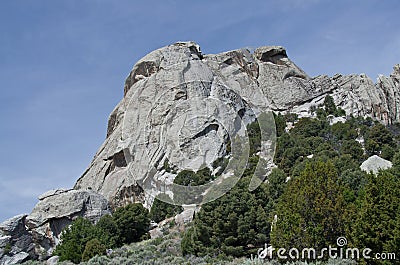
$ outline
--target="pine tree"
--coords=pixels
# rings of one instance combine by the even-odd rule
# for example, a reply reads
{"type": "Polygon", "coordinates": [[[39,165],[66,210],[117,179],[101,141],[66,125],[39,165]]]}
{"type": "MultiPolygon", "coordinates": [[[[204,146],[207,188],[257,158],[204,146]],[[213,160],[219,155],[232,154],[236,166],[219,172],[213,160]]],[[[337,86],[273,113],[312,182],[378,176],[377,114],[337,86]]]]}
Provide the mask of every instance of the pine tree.
{"type": "Polygon", "coordinates": [[[93,239],[89,241],[88,241],[83,252],[82,257],[82,261],[87,261],[96,256],[97,255],[104,255],[106,251],[106,247],[96,238],[93,239]]]}
{"type": "MultiPolygon", "coordinates": [[[[365,188],[365,195],[358,210],[357,218],[352,227],[352,243],[355,247],[362,248],[368,248],[372,249],[374,253],[396,253],[400,248],[400,184],[399,177],[392,174],[388,171],[381,171],[378,176],[369,175],[369,181],[365,188]]],[[[383,262],[368,260],[368,264],[386,264],[383,262]]]]}
{"type": "Polygon", "coordinates": [[[96,230],[93,224],[89,220],[79,217],[68,227],[62,232],[61,237],[61,241],[62,243],[57,246],[53,254],[60,256],[60,261],[64,261],[69,260],[75,263],[79,263],[81,260],[83,252],[87,242],[95,238],[96,236],[96,230]]]}
{"type": "Polygon", "coordinates": [[[119,208],[113,213],[113,217],[118,228],[119,234],[119,238],[122,243],[129,243],[136,242],[142,240],[148,236],[147,234],[150,224],[149,212],[143,205],[138,203],[133,203],[135,204],[130,204],[124,207],[119,208]]]}
{"type": "Polygon", "coordinates": [[[338,177],[334,167],[330,161],[326,163],[319,161],[315,162],[307,163],[305,168],[296,179],[292,180],[279,201],[276,209],[277,221],[274,225],[271,234],[271,242],[274,247],[285,247],[289,249],[293,247],[301,248],[308,247],[313,247],[317,249],[325,247],[336,242],[337,237],[343,235],[344,229],[344,202],[341,188],[338,185],[338,177]]]}

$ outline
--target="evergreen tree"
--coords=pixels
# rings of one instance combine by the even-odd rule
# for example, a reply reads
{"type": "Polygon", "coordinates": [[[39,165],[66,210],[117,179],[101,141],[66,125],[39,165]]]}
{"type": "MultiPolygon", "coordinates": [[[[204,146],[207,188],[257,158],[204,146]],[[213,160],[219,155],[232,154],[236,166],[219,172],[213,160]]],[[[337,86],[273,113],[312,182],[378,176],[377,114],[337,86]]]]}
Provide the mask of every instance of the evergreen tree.
{"type": "Polygon", "coordinates": [[[337,108],[334,102],[333,96],[327,95],[324,100],[324,101],[323,105],[325,110],[328,116],[329,115],[335,115],[337,110],[337,108]]]}
{"type": "Polygon", "coordinates": [[[366,134],[366,150],[369,155],[380,155],[381,152],[385,145],[389,146],[390,147],[395,147],[396,145],[393,136],[389,130],[383,125],[379,123],[370,128],[370,129],[366,134]]]}
{"type": "MultiPolygon", "coordinates": [[[[365,188],[365,195],[358,210],[357,218],[352,227],[352,243],[355,247],[362,248],[368,248],[372,249],[374,253],[396,253],[400,248],[400,184],[399,177],[392,174],[388,171],[381,171],[378,176],[370,175],[368,183],[365,188]]],[[[367,260],[368,264],[391,264],[382,261],[372,260],[367,260]]]]}
{"type": "Polygon", "coordinates": [[[345,155],[346,154],[351,155],[352,158],[356,161],[362,161],[364,157],[364,151],[361,144],[358,142],[354,140],[344,140],[340,148],[340,151],[341,155],[345,155]]]}
{"type": "Polygon", "coordinates": [[[150,212],[150,219],[157,223],[182,212],[183,210],[182,206],[181,206],[170,204],[159,199],[157,198],[163,198],[160,196],[169,196],[165,194],[161,194],[157,197],[156,197],[152,205],[150,212]]]}
{"type": "Polygon", "coordinates": [[[113,248],[121,245],[121,242],[119,238],[119,233],[117,225],[114,219],[111,215],[105,215],[95,224],[97,238],[98,238],[101,243],[108,248],[113,248]]]}
{"type": "Polygon", "coordinates": [[[69,260],[76,264],[81,262],[82,255],[87,242],[95,238],[96,236],[96,230],[93,224],[89,220],[79,217],[68,227],[62,232],[61,237],[61,243],[55,248],[54,254],[60,257],[60,261],[64,261],[69,260]]]}
{"type": "Polygon", "coordinates": [[[242,256],[256,253],[259,247],[263,247],[266,242],[269,242],[269,234],[271,225],[269,221],[269,215],[274,205],[273,200],[279,197],[284,188],[286,177],[283,172],[279,170],[275,170],[268,179],[270,183],[262,185],[252,192],[247,189],[250,182],[251,176],[243,177],[232,190],[217,200],[203,205],[200,211],[195,217],[193,225],[184,235],[182,242],[182,250],[184,254],[194,254],[199,256],[224,254],[230,256],[242,256]]]}
{"type": "Polygon", "coordinates": [[[113,213],[113,217],[117,226],[121,243],[130,243],[139,241],[147,238],[149,234],[147,234],[150,224],[149,212],[143,205],[138,203],[133,203],[135,204],[130,204],[124,207],[119,208],[113,213]]]}
{"type": "Polygon", "coordinates": [[[86,245],[82,255],[82,261],[89,261],[89,260],[97,255],[102,256],[100,255],[104,255],[106,251],[106,247],[96,238],[94,238],[86,243],[86,245]]]}
{"type": "Polygon", "coordinates": [[[312,247],[319,249],[335,243],[337,237],[343,235],[344,229],[344,201],[341,188],[338,185],[338,176],[332,163],[328,161],[327,163],[319,161],[307,163],[305,168],[298,178],[290,181],[278,204],[276,209],[277,221],[274,225],[271,234],[271,242],[274,247],[284,247],[288,249],[295,247],[299,249],[306,247],[312,247]]]}

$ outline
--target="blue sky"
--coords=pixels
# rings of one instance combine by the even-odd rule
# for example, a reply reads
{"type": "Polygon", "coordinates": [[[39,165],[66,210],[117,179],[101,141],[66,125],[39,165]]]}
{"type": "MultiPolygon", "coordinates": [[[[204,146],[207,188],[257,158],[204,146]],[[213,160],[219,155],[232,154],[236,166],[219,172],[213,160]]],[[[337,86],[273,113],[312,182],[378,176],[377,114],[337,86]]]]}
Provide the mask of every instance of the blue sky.
{"type": "Polygon", "coordinates": [[[290,58],[310,75],[344,73],[367,73],[374,81],[378,74],[390,75],[394,64],[400,63],[400,1],[395,0],[331,1],[316,0],[244,1],[183,1],[71,0],[1,0],[0,5],[0,79],[1,85],[0,102],[0,221],[20,213],[29,213],[37,201],[37,196],[50,189],[60,187],[71,187],[86,168],[105,137],[108,115],[123,96],[123,85],[125,78],[136,61],[154,49],[182,40],[194,40],[201,46],[203,53],[215,53],[243,47],[253,48],[265,45],[281,45],[286,47],[290,58]]]}

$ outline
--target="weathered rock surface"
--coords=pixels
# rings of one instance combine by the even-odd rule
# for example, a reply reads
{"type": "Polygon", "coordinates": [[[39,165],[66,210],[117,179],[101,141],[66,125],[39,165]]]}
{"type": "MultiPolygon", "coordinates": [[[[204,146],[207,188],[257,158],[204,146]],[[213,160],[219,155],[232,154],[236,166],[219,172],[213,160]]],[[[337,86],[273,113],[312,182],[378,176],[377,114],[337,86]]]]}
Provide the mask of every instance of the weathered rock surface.
{"type": "Polygon", "coordinates": [[[46,261],[46,265],[56,265],[59,261],[59,256],[54,256],[50,258],[46,261]]]}
{"type": "Polygon", "coordinates": [[[8,243],[12,250],[8,253],[0,252],[0,264],[14,264],[22,261],[28,258],[37,258],[44,259],[48,257],[59,240],[62,229],[70,224],[73,220],[79,216],[87,218],[94,222],[98,221],[101,216],[111,213],[108,201],[103,196],[91,191],[63,190],[63,192],[50,191],[45,195],[40,196],[41,200],[35,207],[30,215],[20,215],[12,218],[0,224],[0,230],[3,236],[0,237],[0,249],[4,250],[8,243]]]}
{"type": "Polygon", "coordinates": [[[368,173],[372,172],[374,175],[378,174],[379,170],[383,170],[392,168],[392,162],[384,159],[376,155],[369,157],[367,160],[362,163],[360,167],[361,169],[362,170],[368,173]]]}
{"type": "MultiPolygon", "coordinates": [[[[252,52],[246,49],[240,49],[217,54],[203,55],[198,44],[192,42],[180,42],[152,52],[137,62],[125,81],[123,98],[112,112],[109,118],[106,138],[88,168],[75,184],[74,190],[58,189],[47,192],[39,196],[40,201],[29,215],[20,215],[0,224],[0,264],[13,264],[28,258],[46,258],[58,242],[61,230],[75,218],[81,216],[97,221],[101,216],[110,212],[110,206],[120,206],[133,202],[139,202],[150,208],[154,197],[144,192],[138,182],[145,182],[154,188],[161,189],[156,180],[172,183],[176,175],[176,170],[185,169],[196,170],[206,165],[214,170],[212,163],[218,158],[225,157],[227,146],[232,135],[242,134],[245,126],[259,116],[262,111],[294,112],[302,116],[311,116],[310,107],[321,104],[327,94],[332,95],[336,104],[345,110],[347,115],[369,116],[385,124],[389,124],[400,121],[400,65],[395,65],[393,73],[389,77],[379,76],[376,83],[364,75],[343,75],[310,77],[287,57],[286,49],[279,46],[261,47],[252,52]],[[166,170],[166,165],[174,167],[173,171],[166,170]]],[[[372,157],[363,164],[362,169],[375,172],[380,168],[386,168],[390,165],[378,157],[372,157]]],[[[259,154],[268,161],[264,167],[274,167],[265,151],[274,149],[274,143],[262,143],[267,147],[259,154]]],[[[192,218],[192,211],[186,211],[176,217],[176,221],[184,223],[192,218]]]]}
{"type": "Polygon", "coordinates": [[[29,254],[25,252],[20,252],[12,256],[7,256],[3,257],[0,264],[2,265],[17,264],[21,263],[21,262],[25,261],[29,258],[29,254]]]}
{"type": "Polygon", "coordinates": [[[279,46],[260,47],[252,53],[248,50],[242,49],[217,54],[203,55],[198,44],[191,42],[181,42],[151,52],[136,63],[126,80],[124,88],[124,97],[112,112],[109,119],[106,139],[86,171],[76,183],[75,189],[91,189],[105,196],[113,205],[118,206],[131,202],[140,202],[149,207],[152,201],[136,182],[149,179],[149,168],[153,167],[153,178],[173,180],[174,176],[166,176],[163,167],[165,161],[182,168],[195,170],[205,164],[209,166],[217,158],[223,156],[229,134],[243,125],[233,122],[238,115],[245,124],[253,120],[260,111],[269,110],[284,112],[289,111],[304,116],[310,116],[310,106],[321,104],[327,94],[332,95],[336,104],[345,110],[348,115],[369,116],[386,124],[399,121],[400,96],[399,92],[400,66],[396,64],[393,74],[389,77],[380,76],[376,84],[365,75],[344,75],[310,77],[289,59],[284,48],[279,46]]]}
{"type": "Polygon", "coordinates": [[[23,214],[11,218],[0,224],[0,230],[2,235],[3,235],[0,239],[0,264],[14,264],[22,261],[26,259],[30,255],[34,256],[34,245],[32,235],[26,230],[25,223],[27,215],[23,214]]]}

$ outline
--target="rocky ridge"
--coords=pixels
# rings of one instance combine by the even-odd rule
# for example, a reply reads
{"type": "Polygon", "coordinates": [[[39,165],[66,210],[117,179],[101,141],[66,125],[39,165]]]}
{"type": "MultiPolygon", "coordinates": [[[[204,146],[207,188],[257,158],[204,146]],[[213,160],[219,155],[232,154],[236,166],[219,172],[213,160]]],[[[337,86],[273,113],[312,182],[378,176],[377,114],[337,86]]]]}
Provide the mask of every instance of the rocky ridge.
{"type": "Polygon", "coordinates": [[[213,161],[226,155],[226,148],[232,132],[238,132],[264,111],[293,112],[303,116],[311,116],[310,108],[321,103],[328,94],[332,96],[336,104],[345,110],[347,115],[369,116],[385,124],[389,124],[400,121],[400,65],[394,66],[394,71],[389,77],[379,76],[375,84],[367,75],[343,75],[310,77],[287,57],[286,49],[279,46],[268,46],[257,48],[253,53],[245,48],[222,53],[206,55],[201,52],[199,45],[193,42],[179,42],[152,52],[137,62],[125,81],[124,97],[112,112],[109,118],[106,138],[90,165],[71,190],[60,189],[47,192],[39,197],[39,202],[30,214],[13,217],[0,225],[0,264],[14,264],[29,258],[47,258],[59,239],[60,231],[78,216],[90,218],[95,223],[102,215],[110,213],[111,208],[124,205],[130,202],[139,202],[150,208],[155,194],[146,194],[137,181],[146,180],[157,189],[155,179],[171,183],[177,174],[166,169],[165,164],[174,165],[177,170],[182,168],[196,170],[204,166],[211,167],[213,161]]]}
{"type": "Polygon", "coordinates": [[[147,198],[136,181],[145,178],[150,164],[156,169],[155,178],[174,179],[163,168],[163,162],[167,160],[173,164],[196,170],[203,164],[209,165],[217,158],[223,156],[228,133],[226,129],[235,116],[239,115],[245,123],[252,121],[260,111],[291,112],[297,113],[301,116],[311,116],[310,107],[319,105],[329,93],[337,105],[345,110],[347,115],[362,116],[369,116],[387,125],[399,121],[400,109],[400,66],[396,65],[390,77],[379,76],[376,84],[366,75],[343,75],[310,77],[287,57],[286,50],[279,46],[269,46],[257,48],[253,53],[245,49],[241,49],[213,55],[204,55],[197,44],[193,42],[173,44],[150,53],[136,63],[126,80],[124,88],[124,97],[112,112],[109,119],[106,139],[86,171],[75,185],[75,189],[92,189],[108,198],[113,205],[119,206],[129,202],[141,202],[150,207],[152,198],[147,198]],[[199,117],[196,126],[182,123],[179,118],[186,111],[193,111],[193,116],[199,117]],[[196,103],[203,100],[223,102],[215,107],[196,103]],[[222,105],[229,106],[221,113],[222,105]],[[177,142],[185,144],[180,146],[173,145],[177,142]],[[184,155],[173,152],[179,149],[184,155]],[[181,128],[191,127],[186,132],[181,128]],[[201,108],[206,107],[208,114],[201,108]],[[204,149],[198,150],[199,144],[204,149]],[[189,159],[182,159],[185,155],[189,159]]]}

